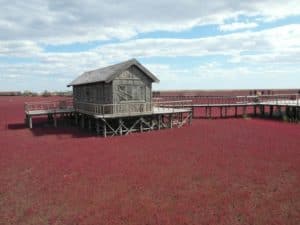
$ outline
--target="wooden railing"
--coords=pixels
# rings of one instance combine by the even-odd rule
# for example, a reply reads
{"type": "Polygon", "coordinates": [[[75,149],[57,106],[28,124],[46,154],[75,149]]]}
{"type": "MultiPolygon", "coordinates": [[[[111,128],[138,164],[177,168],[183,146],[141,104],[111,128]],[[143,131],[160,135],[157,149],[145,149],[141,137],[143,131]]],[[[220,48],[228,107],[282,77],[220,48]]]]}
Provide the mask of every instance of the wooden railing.
{"type": "Polygon", "coordinates": [[[170,112],[171,112],[173,108],[174,110],[178,108],[185,108],[188,106],[186,105],[191,106],[192,102],[193,101],[187,100],[183,100],[185,101],[157,101],[149,103],[139,102],[129,102],[117,104],[96,104],[92,103],[76,102],[74,105],[75,110],[87,113],[94,114],[124,114],[128,115],[142,113],[153,112],[154,109],[158,109],[163,112],[163,111],[170,112]]]}
{"type": "Polygon", "coordinates": [[[277,95],[272,95],[250,96],[170,96],[155,98],[162,102],[165,101],[183,101],[187,100],[191,101],[193,105],[220,105],[225,104],[223,105],[236,104],[250,104],[267,103],[267,102],[275,104],[295,104],[299,106],[300,106],[300,95],[296,94],[281,94],[277,95]]]}
{"type": "Polygon", "coordinates": [[[69,109],[73,109],[73,100],[72,98],[68,98],[66,99],[57,100],[49,101],[31,102],[26,102],[24,103],[24,107],[25,111],[29,111],[44,110],[50,110],[69,109]]]}
{"type": "Polygon", "coordinates": [[[151,112],[155,108],[160,108],[160,110],[166,109],[168,112],[172,109],[181,108],[185,108],[193,106],[201,106],[212,105],[210,106],[221,104],[227,105],[234,104],[261,104],[284,105],[289,105],[300,106],[300,95],[294,95],[274,95],[252,96],[197,96],[195,97],[187,96],[179,100],[165,100],[162,98],[156,99],[152,103],[138,102],[128,102],[117,104],[99,104],[80,102],[73,103],[73,100],[70,98],[51,101],[33,102],[26,102],[24,105],[25,111],[46,110],[74,109],[80,111],[92,114],[133,114],[151,112]]]}
{"type": "Polygon", "coordinates": [[[131,102],[116,104],[96,104],[92,103],[76,102],[74,105],[75,110],[93,114],[128,114],[145,113],[151,111],[153,106],[152,103],[131,102]]]}

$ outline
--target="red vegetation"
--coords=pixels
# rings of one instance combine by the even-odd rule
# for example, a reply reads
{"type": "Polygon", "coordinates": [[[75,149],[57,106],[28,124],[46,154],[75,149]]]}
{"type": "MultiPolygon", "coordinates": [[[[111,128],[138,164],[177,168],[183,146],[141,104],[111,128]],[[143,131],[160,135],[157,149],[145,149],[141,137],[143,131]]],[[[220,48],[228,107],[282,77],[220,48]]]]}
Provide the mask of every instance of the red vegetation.
{"type": "Polygon", "coordinates": [[[51,224],[55,225],[94,224],[160,224],[164,225],[187,224],[259,224],[264,225],[291,224],[298,225],[300,220],[300,125],[281,122],[249,119],[194,120],[193,125],[178,129],[172,129],[112,138],[101,138],[75,127],[55,127],[40,125],[31,130],[24,127],[23,103],[26,99],[33,101],[37,98],[11,97],[0,97],[0,224],[51,224]]]}

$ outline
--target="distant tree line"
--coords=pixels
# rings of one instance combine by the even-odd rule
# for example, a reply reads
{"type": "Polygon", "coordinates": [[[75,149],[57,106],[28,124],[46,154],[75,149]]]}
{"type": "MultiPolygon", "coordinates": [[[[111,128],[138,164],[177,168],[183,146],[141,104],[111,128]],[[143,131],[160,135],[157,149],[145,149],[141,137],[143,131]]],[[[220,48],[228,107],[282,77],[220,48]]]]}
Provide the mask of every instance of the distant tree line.
{"type": "Polygon", "coordinates": [[[30,90],[26,90],[22,92],[18,91],[0,91],[0,96],[41,96],[45,97],[56,96],[70,96],[72,95],[72,91],[57,91],[51,92],[47,90],[44,90],[44,91],[40,93],[31,91],[30,90]]]}

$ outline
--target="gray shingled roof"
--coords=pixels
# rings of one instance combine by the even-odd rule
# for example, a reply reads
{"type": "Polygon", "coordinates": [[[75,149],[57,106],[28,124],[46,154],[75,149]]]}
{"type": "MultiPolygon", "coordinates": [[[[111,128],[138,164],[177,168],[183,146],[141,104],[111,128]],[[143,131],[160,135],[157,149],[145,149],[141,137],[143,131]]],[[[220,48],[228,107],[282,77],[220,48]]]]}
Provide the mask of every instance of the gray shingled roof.
{"type": "Polygon", "coordinates": [[[141,70],[154,82],[159,82],[158,78],[154,75],[147,69],[135,59],[133,59],[113,65],[98,69],[91,71],[86,72],[81,75],[74,80],[69,84],[66,86],[72,86],[85,84],[99,82],[104,82],[108,83],[112,81],[114,78],[133,65],[138,67],[141,70]]]}

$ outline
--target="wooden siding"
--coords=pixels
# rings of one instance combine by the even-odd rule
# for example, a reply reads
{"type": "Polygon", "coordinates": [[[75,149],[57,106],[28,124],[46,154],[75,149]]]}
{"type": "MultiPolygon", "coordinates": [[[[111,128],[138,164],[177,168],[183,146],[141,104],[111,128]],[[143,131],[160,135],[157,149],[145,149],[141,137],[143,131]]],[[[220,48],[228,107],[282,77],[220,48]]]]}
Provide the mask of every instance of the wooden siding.
{"type": "Polygon", "coordinates": [[[113,104],[117,104],[125,102],[130,102],[134,101],[141,102],[151,102],[152,98],[152,82],[140,69],[135,66],[131,66],[128,70],[123,71],[120,75],[113,80],[113,104]]]}
{"type": "Polygon", "coordinates": [[[112,86],[110,82],[109,84],[102,82],[98,82],[100,83],[89,84],[77,86],[74,86],[73,89],[74,102],[82,102],[100,104],[112,104],[112,86]]]}

